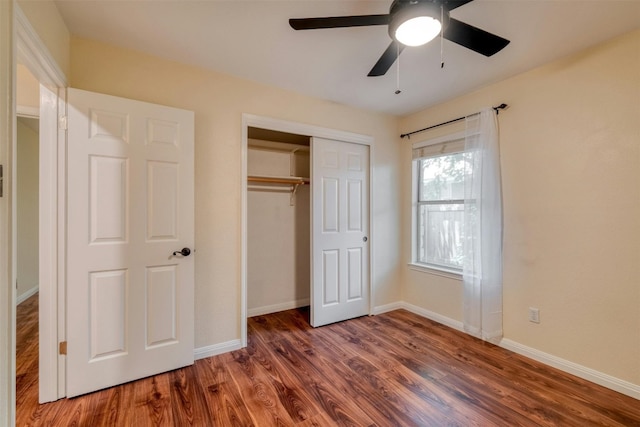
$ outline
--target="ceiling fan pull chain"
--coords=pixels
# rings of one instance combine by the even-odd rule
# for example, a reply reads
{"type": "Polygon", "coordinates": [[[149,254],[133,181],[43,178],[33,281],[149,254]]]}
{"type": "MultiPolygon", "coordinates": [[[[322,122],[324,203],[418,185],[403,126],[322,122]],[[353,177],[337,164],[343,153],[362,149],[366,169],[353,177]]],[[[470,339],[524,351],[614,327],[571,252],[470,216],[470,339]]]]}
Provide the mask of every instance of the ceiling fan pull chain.
{"type": "Polygon", "coordinates": [[[400,86],[400,45],[397,41],[396,43],[397,53],[397,70],[396,81],[397,87],[395,93],[397,95],[401,93],[400,86]]]}
{"type": "Polygon", "coordinates": [[[441,69],[445,68],[444,67],[443,41],[444,39],[443,35],[444,23],[444,11],[442,3],[441,6],[441,19],[440,21],[442,25],[441,27],[440,34],[440,41],[441,47],[440,45],[441,55],[441,69]]]}

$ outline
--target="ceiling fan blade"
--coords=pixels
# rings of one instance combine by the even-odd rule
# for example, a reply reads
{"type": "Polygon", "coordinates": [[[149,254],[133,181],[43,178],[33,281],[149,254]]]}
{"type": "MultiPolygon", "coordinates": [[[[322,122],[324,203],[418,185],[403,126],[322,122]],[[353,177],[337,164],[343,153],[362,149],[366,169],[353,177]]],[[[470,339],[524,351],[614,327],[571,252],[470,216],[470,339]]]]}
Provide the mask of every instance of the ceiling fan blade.
{"type": "Polygon", "coordinates": [[[397,59],[399,54],[401,53],[405,46],[399,43],[392,41],[388,47],[368,74],[369,77],[380,76],[384,75],[390,68],[397,59]]]}
{"type": "Polygon", "coordinates": [[[498,52],[510,43],[510,41],[501,37],[485,31],[481,29],[462,22],[450,17],[450,21],[444,33],[444,38],[488,57],[498,52]]]}
{"type": "Polygon", "coordinates": [[[328,28],[355,27],[362,26],[385,25],[389,24],[390,18],[390,14],[385,14],[383,15],[342,16],[336,17],[304,18],[294,19],[289,19],[289,23],[292,28],[296,30],[323,29],[328,28]]]}
{"type": "Polygon", "coordinates": [[[443,3],[445,9],[450,11],[466,4],[474,0],[445,0],[443,3]]]}

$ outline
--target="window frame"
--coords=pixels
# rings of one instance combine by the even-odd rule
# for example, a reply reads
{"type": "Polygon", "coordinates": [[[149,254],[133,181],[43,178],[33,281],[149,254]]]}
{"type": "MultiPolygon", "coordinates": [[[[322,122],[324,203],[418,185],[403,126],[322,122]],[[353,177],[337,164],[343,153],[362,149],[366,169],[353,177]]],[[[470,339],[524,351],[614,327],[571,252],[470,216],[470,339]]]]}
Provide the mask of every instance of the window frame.
{"type": "MultiPolygon", "coordinates": [[[[420,201],[419,193],[420,189],[420,160],[426,158],[465,152],[463,144],[461,149],[457,149],[443,153],[434,153],[433,155],[412,159],[412,193],[411,228],[411,260],[408,265],[411,270],[423,272],[458,280],[462,280],[462,268],[459,269],[418,261],[419,247],[419,211],[420,207],[425,205],[460,204],[464,205],[464,199],[455,199],[440,201],[420,201]]],[[[465,132],[461,131],[440,137],[427,140],[413,144],[412,149],[414,150],[426,147],[438,146],[442,146],[464,142],[465,132]]]]}

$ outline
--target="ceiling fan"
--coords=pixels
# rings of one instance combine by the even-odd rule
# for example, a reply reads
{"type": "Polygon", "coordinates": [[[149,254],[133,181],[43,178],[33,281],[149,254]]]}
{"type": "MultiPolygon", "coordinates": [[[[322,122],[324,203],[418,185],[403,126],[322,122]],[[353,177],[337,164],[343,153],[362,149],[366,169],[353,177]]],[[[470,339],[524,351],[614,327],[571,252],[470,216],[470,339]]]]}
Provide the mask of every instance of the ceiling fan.
{"type": "Polygon", "coordinates": [[[385,74],[396,60],[402,50],[407,46],[419,46],[425,44],[440,34],[446,39],[488,57],[502,50],[510,41],[501,37],[455,19],[449,16],[450,11],[466,4],[474,0],[393,0],[388,14],[289,19],[289,25],[296,30],[303,30],[380,25],[388,25],[388,31],[392,41],[367,76],[381,76],[385,74]]]}

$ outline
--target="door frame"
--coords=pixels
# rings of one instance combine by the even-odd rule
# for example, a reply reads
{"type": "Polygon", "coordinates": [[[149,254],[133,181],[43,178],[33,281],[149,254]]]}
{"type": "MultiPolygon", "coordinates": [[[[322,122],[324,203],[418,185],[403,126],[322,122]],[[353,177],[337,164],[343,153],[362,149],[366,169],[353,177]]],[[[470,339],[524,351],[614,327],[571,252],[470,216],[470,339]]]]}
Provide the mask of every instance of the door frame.
{"type": "MultiPolygon", "coordinates": [[[[14,58],[14,68],[18,58],[40,82],[40,89],[39,184],[39,398],[40,403],[54,401],[66,395],[65,384],[66,367],[64,355],[58,354],[58,342],[65,340],[65,316],[66,208],[65,202],[66,198],[66,131],[63,126],[59,126],[59,120],[66,115],[66,93],[67,81],[66,77],[18,5],[14,2],[16,56],[14,58]]],[[[15,240],[11,258],[15,258],[15,240]]],[[[15,283],[15,269],[12,275],[12,283],[15,283]]],[[[15,149],[15,137],[12,144],[15,149]]]]}
{"type": "Polygon", "coordinates": [[[15,374],[16,370],[15,357],[15,288],[11,282],[12,266],[12,211],[10,177],[12,162],[12,147],[15,136],[15,102],[4,102],[15,98],[15,80],[16,66],[15,57],[14,2],[6,1],[0,1],[0,100],[0,162],[3,168],[2,195],[0,199],[0,382],[0,424],[9,426],[15,424],[15,404],[16,400],[15,389],[15,374]]]}
{"type": "MultiPolygon", "coordinates": [[[[354,143],[369,146],[369,234],[370,238],[369,267],[369,314],[373,314],[374,290],[373,281],[375,276],[373,271],[374,247],[374,229],[373,216],[374,196],[373,192],[374,184],[373,164],[374,154],[374,138],[371,136],[285,120],[251,114],[243,113],[242,117],[241,176],[241,317],[241,347],[247,347],[247,256],[248,245],[247,220],[247,168],[248,146],[248,128],[252,127],[295,134],[328,139],[350,143],[354,143]]],[[[311,270],[313,275],[313,264],[311,270]]],[[[311,243],[313,248],[313,239],[311,243]]]]}

